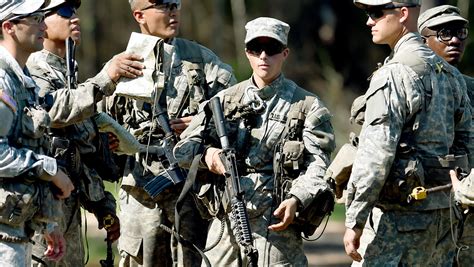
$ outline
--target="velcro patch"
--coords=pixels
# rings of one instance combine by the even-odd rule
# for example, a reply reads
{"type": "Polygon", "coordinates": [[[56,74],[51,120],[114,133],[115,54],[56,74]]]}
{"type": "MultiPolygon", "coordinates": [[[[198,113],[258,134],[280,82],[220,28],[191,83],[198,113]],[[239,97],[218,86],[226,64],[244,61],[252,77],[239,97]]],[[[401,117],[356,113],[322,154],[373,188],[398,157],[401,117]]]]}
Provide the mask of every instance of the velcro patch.
{"type": "Polygon", "coordinates": [[[16,101],[2,90],[0,90],[0,101],[4,102],[13,112],[14,113],[16,114],[17,110],[17,105],[16,101]]]}

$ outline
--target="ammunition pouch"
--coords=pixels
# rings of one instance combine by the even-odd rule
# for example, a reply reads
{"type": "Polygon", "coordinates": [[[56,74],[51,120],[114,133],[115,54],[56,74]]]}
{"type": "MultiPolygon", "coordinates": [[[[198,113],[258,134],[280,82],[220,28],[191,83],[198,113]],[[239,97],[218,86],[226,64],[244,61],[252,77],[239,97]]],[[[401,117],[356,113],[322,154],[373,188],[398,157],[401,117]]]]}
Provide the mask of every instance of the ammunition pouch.
{"type": "Polygon", "coordinates": [[[307,238],[314,234],[314,233],[321,223],[323,219],[330,216],[334,209],[335,201],[333,192],[328,189],[322,191],[318,193],[311,203],[305,208],[301,211],[297,213],[293,224],[297,225],[297,227],[303,234],[307,238]]]}
{"type": "Polygon", "coordinates": [[[286,141],[283,146],[282,151],[282,166],[284,170],[289,177],[296,177],[300,174],[300,169],[303,165],[303,157],[304,145],[302,141],[286,141]]]}
{"type": "Polygon", "coordinates": [[[20,226],[27,221],[31,220],[39,208],[38,202],[39,191],[36,184],[22,183],[13,177],[12,181],[5,179],[2,181],[0,189],[0,223],[16,227],[20,226]]]}

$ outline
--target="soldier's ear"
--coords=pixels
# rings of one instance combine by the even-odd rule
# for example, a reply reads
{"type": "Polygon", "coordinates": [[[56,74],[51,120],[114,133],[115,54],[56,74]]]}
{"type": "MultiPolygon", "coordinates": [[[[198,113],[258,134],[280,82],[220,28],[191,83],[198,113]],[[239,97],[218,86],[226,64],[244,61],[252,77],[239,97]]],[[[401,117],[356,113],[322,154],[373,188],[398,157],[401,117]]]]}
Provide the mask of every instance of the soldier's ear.
{"type": "Polygon", "coordinates": [[[10,34],[14,33],[14,31],[13,27],[14,23],[11,23],[13,22],[7,20],[7,21],[2,22],[2,32],[3,34],[7,34],[12,35],[10,34]]]}
{"type": "Polygon", "coordinates": [[[140,24],[145,24],[145,19],[143,11],[138,10],[134,10],[132,14],[135,20],[140,24]]]}

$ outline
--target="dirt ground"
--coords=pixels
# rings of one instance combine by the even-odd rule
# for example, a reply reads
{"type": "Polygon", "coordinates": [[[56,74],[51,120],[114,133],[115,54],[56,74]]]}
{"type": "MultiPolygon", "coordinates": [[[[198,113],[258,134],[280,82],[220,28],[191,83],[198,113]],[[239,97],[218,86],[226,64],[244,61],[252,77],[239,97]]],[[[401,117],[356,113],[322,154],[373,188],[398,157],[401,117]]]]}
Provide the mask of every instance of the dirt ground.
{"type": "MultiPolygon", "coordinates": [[[[304,247],[310,267],[335,267],[350,266],[351,261],[345,253],[342,241],[344,230],[344,224],[340,221],[334,221],[330,219],[324,233],[318,241],[304,241],[304,247]]],[[[105,259],[105,242],[102,241],[105,236],[105,232],[97,230],[97,223],[93,215],[87,215],[87,226],[90,256],[89,263],[85,266],[90,267],[99,267],[99,259],[105,259]]],[[[115,266],[118,266],[118,254],[115,257],[115,266]]],[[[319,228],[315,235],[310,239],[313,239],[319,232],[319,228]]]]}

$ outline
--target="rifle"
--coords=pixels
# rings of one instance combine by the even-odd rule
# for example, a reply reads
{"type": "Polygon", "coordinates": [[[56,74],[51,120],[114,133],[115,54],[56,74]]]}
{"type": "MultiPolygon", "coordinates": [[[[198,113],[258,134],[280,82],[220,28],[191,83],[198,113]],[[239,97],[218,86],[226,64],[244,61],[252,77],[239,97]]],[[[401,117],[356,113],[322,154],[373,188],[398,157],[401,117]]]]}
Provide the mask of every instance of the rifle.
{"type": "Polygon", "coordinates": [[[244,247],[244,251],[249,259],[249,266],[257,266],[258,260],[258,251],[253,245],[252,232],[250,226],[249,219],[244,199],[244,193],[241,188],[240,183],[240,177],[237,168],[236,154],[234,149],[230,147],[228,138],[225,127],[225,121],[219,97],[216,97],[210,100],[210,104],[217,133],[219,137],[222,149],[220,157],[225,167],[225,197],[230,200],[231,210],[231,214],[230,219],[234,221],[236,225],[234,229],[234,234],[240,245],[244,247]]]}
{"type": "Polygon", "coordinates": [[[187,175],[186,171],[179,167],[178,162],[173,153],[173,149],[177,143],[177,139],[170,126],[166,111],[162,110],[158,103],[156,106],[156,121],[163,131],[164,135],[161,146],[151,146],[147,147],[147,152],[150,153],[156,154],[159,160],[162,164],[165,170],[153,178],[143,187],[150,197],[154,199],[163,191],[173,185],[179,184],[184,181],[187,175]]]}
{"type": "Polygon", "coordinates": [[[75,54],[75,50],[76,48],[75,43],[71,37],[68,37],[65,42],[66,46],[66,65],[67,71],[66,69],[67,87],[69,89],[75,89],[76,87],[77,82],[76,75],[75,54]]]}

